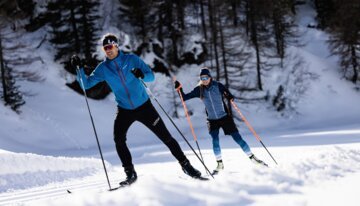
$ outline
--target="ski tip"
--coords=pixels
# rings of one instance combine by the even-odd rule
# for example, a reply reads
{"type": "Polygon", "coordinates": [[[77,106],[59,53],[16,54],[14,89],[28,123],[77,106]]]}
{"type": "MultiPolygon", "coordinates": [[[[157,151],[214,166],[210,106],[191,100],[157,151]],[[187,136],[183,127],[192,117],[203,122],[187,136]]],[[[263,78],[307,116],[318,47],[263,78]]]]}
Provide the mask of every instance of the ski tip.
{"type": "Polygon", "coordinates": [[[66,191],[70,194],[73,193],[69,190],[66,191]]]}

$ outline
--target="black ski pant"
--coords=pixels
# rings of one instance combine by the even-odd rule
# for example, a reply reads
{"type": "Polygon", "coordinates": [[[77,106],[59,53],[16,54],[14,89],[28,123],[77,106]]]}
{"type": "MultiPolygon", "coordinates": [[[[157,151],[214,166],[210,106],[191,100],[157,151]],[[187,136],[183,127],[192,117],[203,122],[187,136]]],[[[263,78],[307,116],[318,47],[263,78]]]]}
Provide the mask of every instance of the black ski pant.
{"type": "Polygon", "coordinates": [[[135,121],[139,121],[155,133],[158,138],[168,147],[173,155],[180,163],[186,161],[187,159],[180,147],[178,143],[171,135],[165,126],[163,121],[149,99],[149,100],[139,107],[134,110],[129,110],[118,107],[118,110],[116,118],[114,122],[114,140],[116,145],[116,149],[120,159],[124,168],[131,168],[133,167],[131,154],[128,147],[126,143],[127,137],[127,132],[129,128],[135,121]]]}

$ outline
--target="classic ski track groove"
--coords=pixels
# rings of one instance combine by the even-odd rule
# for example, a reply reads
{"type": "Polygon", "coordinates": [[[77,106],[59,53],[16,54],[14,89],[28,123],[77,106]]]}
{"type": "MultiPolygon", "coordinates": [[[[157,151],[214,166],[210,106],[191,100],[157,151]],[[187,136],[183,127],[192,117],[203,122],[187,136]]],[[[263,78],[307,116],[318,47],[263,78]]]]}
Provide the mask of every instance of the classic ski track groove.
{"type": "MultiPolygon", "coordinates": [[[[96,180],[90,182],[84,183],[80,183],[57,186],[50,188],[39,189],[32,191],[31,189],[28,191],[12,192],[8,192],[0,195],[0,205],[20,203],[33,200],[38,200],[51,197],[59,197],[63,196],[70,195],[67,191],[68,190],[72,192],[77,191],[81,191],[86,189],[95,190],[97,189],[101,191],[106,191],[109,189],[107,183],[102,180],[96,180]]],[[[117,186],[120,180],[115,180],[111,183],[112,187],[117,186]]]]}

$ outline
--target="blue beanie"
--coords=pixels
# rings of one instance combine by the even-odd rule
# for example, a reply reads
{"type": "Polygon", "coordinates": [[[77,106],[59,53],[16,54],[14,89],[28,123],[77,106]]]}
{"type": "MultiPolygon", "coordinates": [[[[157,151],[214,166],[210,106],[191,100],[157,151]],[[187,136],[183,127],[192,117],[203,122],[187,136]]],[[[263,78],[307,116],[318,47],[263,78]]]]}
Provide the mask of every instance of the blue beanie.
{"type": "Polygon", "coordinates": [[[206,75],[210,77],[211,77],[210,71],[208,69],[204,68],[202,69],[201,70],[199,75],[201,75],[199,76],[206,75]]]}

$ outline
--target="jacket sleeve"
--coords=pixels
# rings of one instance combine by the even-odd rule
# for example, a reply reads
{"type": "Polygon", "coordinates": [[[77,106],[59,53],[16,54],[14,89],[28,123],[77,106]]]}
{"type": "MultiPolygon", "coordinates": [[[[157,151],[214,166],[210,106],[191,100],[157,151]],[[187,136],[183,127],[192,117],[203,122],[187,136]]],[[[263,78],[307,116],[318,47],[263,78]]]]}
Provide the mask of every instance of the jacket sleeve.
{"type": "Polygon", "coordinates": [[[194,98],[200,98],[200,86],[195,87],[191,92],[190,92],[186,94],[184,93],[182,88],[181,87],[180,91],[183,97],[184,101],[194,98]]]}
{"type": "Polygon", "coordinates": [[[77,80],[82,88],[85,89],[86,89],[90,88],[94,86],[98,83],[102,81],[104,81],[104,79],[101,70],[102,72],[100,65],[90,74],[91,75],[87,77],[85,73],[83,68],[79,68],[81,69],[77,71],[77,80]],[[82,79],[82,83],[81,82],[82,79]],[[83,85],[81,84],[83,83],[83,85]]]}
{"type": "Polygon", "coordinates": [[[221,93],[222,95],[223,93],[223,96],[229,100],[234,99],[234,97],[230,92],[223,84],[219,83],[218,82],[219,86],[219,89],[221,93]]]}
{"type": "Polygon", "coordinates": [[[138,68],[143,72],[144,76],[143,81],[146,82],[150,82],[154,81],[155,77],[153,72],[147,64],[137,56],[135,55],[133,55],[132,58],[134,64],[134,68],[138,68]]]}

